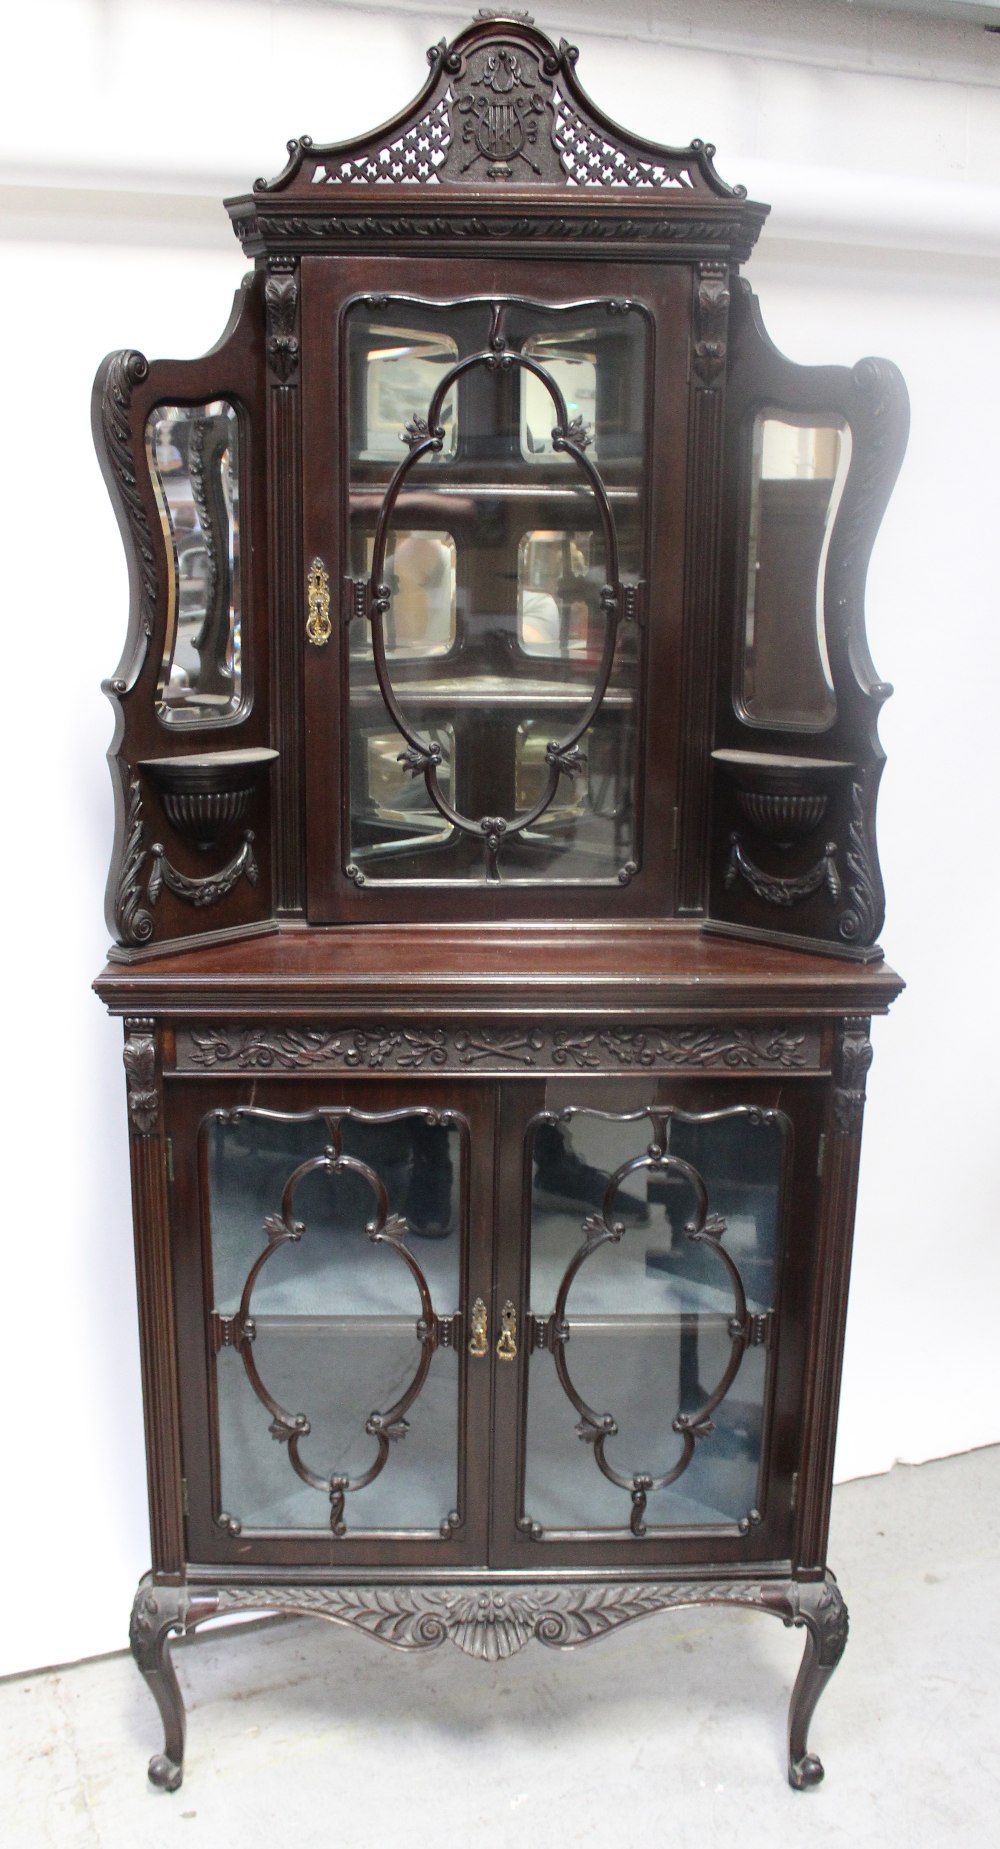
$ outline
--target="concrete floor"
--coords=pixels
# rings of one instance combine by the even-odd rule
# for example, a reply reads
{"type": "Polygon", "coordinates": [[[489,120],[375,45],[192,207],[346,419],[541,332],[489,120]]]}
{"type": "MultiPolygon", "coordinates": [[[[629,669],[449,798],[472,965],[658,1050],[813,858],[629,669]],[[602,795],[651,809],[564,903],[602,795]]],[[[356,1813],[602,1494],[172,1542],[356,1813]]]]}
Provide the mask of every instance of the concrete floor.
{"type": "Polygon", "coordinates": [[[655,1617],[563,1658],[531,1645],[506,1665],[479,1665],[451,1647],[408,1659],[350,1631],[309,1620],[271,1621],[174,1645],[189,1714],[186,1784],[173,1796],[146,1786],[145,1761],[162,1743],[154,1704],[126,1654],[0,1684],[0,1831],[6,1849],[159,1849],[159,1845],[383,1849],[433,1838],[437,1849],[519,1840],[612,1849],[686,1849],[877,1845],[879,1849],[991,1849],[1000,1843],[1000,1457],[999,1447],[843,1486],[835,1494],[831,1557],[851,1609],[852,1634],[845,1657],[816,1714],[810,1741],[827,1763],[827,1781],[814,1792],[793,1793],[785,1783],[783,1736],[787,1698],[801,1651],[801,1636],[754,1612],[696,1610],[655,1617]]]}

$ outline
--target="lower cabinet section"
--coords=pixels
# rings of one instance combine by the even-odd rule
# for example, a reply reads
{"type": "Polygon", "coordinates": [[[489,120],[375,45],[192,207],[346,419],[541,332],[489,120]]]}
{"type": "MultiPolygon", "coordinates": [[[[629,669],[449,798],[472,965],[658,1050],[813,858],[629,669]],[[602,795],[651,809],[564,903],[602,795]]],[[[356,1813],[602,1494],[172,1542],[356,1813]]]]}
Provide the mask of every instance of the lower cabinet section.
{"type": "Polygon", "coordinates": [[[167,1106],[175,1176],[170,1194],[189,1559],[208,1566],[547,1571],[606,1568],[633,1573],[664,1567],[790,1561],[802,1391],[803,1328],[811,1289],[822,1085],[815,1079],[529,1077],[493,1082],[453,1078],[243,1079],[172,1079],[167,1106]]]}
{"type": "Polygon", "coordinates": [[[804,1628],[806,1644],[789,1716],[789,1778],[801,1788],[823,1776],[805,1741],[811,1714],[847,1640],[847,1610],[826,1563],[826,1528],[868,1043],[864,1019],[846,1016],[835,1028],[652,1028],[629,1034],[392,1028],[376,1039],[358,1029],[180,1028],[133,1021],[126,1044],[148,1404],[155,1561],[133,1608],[132,1648],[163,1713],[166,1746],[149,1767],[154,1784],[178,1785],[185,1721],[168,1649],[171,1636],[227,1612],[308,1612],[407,1652],[450,1644],[486,1661],[502,1661],[533,1640],[555,1651],[578,1647],[640,1619],[692,1604],[750,1607],[804,1628]]]}

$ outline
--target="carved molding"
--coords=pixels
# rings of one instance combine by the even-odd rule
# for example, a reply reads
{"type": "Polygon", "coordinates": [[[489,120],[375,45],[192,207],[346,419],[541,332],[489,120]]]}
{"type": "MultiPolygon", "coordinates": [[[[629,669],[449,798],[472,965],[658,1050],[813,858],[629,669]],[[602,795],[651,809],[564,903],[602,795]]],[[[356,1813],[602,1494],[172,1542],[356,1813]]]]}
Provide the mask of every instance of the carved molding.
{"type": "Polygon", "coordinates": [[[565,1027],[540,1026],[512,1029],[485,1024],[414,1026],[390,1023],[379,1027],[308,1028],[303,1026],[251,1027],[206,1024],[177,1031],[177,1069],[181,1071],[228,1070],[243,1072],[394,1070],[497,1070],[563,1068],[574,1070],[807,1070],[820,1066],[819,1029],[796,1024],[754,1026],[610,1028],[587,1023],[565,1027]]]}
{"type": "Polygon", "coordinates": [[[146,1136],[156,1132],[159,1123],[160,1097],[156,1073],[156,1048],[152,1021],[128,1021],[128,1033],[123,1052],[123,1061],[126,1073],[128,1113],[133,1130],[139,1135],[146,1136]]]}
{"type": "Polygon", "coordinates": [[[846,1017],[839,1035],[835,1067],[836,1084],[833,1094],[834,1119],[838,1130],[846,1135],[860,1132],[864,1112],[866,1077],[872,1063],[873,1051],[868,1032],[869,1022],[866,1017],[846,1017]]]}
{"type": "Polygon", "coordinates": [[[321,243],[410,240],[417,244],[449,240],[589,242],[600,244],[666,242],[695,248],[707,244],[731,247],[738,258],[748,256],[756,227],[748,228],[739,217],[703,219],[655,217],[559,216],[527,214],[489,217],[474,214],[336,215],[292,214],[280,216],[257,212],[235,220],[235,229],[244,247],[286,242],[307,247],[321,243]]]}
{"type": "Polygon", "coordinates": [[[267,328],[267,353],[270,366],[282,383],[286,384],[299,366],[299,343],[295,330],[296,326],[299,292],[298,277],[285,260],[273,260],[265,286],[265,304],[267,328]]]}
{"type": "Polygon", "coordinates": [[[199,908],[210,906],[228,895],[243,876],[251,886],[256,886],[259,875],[253,851],[254,832],[248,829],[244,834],[242,846],[224,868],[211,875],[194,877],[183,874],[169,860],[161,843],[154,843],[150,850],[152,863],[147,884],[147,895],[151,906],[156,904],[164,886],[183,901],[199,908]]]}

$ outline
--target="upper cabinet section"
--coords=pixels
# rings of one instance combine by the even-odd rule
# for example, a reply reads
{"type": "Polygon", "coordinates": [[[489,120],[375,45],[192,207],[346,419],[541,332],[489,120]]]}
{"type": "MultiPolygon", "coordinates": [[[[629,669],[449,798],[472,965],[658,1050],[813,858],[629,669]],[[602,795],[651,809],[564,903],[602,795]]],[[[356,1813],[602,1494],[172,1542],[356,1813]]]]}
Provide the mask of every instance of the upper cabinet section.
{"type": "Polygon", "coordinates": [[[347,144],[317,144],[308,135],[289,143],[289,163],[273,181],[257,180],[252,194],[226,201],[237,233],[249,255],[366,249],[426,251],[430,241],[441,258],[500,246],[522,254],[558,247],[562,255],[588,255],[594,247],[683,260],[699,255],[745,259],[755,243],[768,207],[750,202],[715,173],[712,145],[697,140],[685,148],[662,147],[631,135],[602,114],[577,83],[575,46],[547,39],[524,14],[495,11],[480,17],[449,45],[443,40],[429,51],[430,74],[421,95],[382,128],[347,144]]]}
{"type": "Polygon", "coordinates": [[[525,14],[489,11],[432,53],[424,90],[390,123],[350,143],[291,142],[285,170],[227,205],[253,266],[219,344],[200,360],[150,363],[129,349],[103,363],[93,400],[95,437],[128,552],[132,603],[126,650],[107,688],[118,718],[110,755],[118,807],[107,911],[118,959],[300,923],[304,926],[584,925],[687,918],[724,932],[866,959],[877,957],[884,902],[875,839],[880,683],[864,639],[864,573],[906,439],[906,391],[889,361],[865,359],[854,367],[796,367],[772,348],[739,270],[768,212],[718,176],[710,143],[657,147],[610,122],[579,87],[574,47],[552,43],[525,14]]]}

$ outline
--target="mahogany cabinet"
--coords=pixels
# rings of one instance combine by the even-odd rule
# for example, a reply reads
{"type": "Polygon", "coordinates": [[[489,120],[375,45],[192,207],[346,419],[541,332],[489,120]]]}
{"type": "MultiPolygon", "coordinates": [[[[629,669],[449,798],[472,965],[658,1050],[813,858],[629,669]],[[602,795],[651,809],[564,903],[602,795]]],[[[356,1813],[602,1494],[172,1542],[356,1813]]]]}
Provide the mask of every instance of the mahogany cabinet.
{"type": "Polygon", "coordinates": [[[285,172],[227,206],[252,263],[219,346],[194,363],[110,355],[95,387],[95,436],[129,556],[133,608],[124,658],[112,682],[117,829],[107,900],[114,942],[98,993],[124,1019],[153,1555],[133,1608],[132,1643],[166,1726],[150,1778],[180,1785],[185,1726],[169,1638],[230,1610],[311,1612],[408,1651],[450,1643],[492,1662],[536,1641],[563,1650],[679,1604],[747,1604],[805,1628],[805,1656],[790,1708],[789,1778],[801,1788],[823,1776],[806,1729],[848,1631],[826,1539],[870,1019],[900,992],[877,943],[884,906],[875,842],[880,684],[864,645],[864,566],[906,441],[906,393],[888,361],[803,369],[774,352],[739,274],[767,212],[718,178],[708,145],[660,149],[611,125],[578,86],[575,51],[510,13],[485,15],[432,53],[425,90],[392,124],[350,145],[291,143],[285,172]]]}

